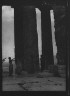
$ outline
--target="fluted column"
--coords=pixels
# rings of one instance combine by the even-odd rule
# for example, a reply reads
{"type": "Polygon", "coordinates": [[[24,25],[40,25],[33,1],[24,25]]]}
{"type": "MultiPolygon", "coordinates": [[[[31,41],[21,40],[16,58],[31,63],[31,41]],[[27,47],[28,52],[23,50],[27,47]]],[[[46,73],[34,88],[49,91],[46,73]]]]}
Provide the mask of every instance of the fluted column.
{"type": "Polygon", "coordinates": [[[24,13],[23,19],[24,17],[23,24],[24,38],[24,69],[31,73],[33,73],[39,70],[39,62],[38,47],[38,39],[37,32],[36,17],[35,8],[32,6],[25,6],[24,9],[23,13],[24,13]]]}
{"type": "Polygon", "coordinates": [[[23,44],[24,46],[23,41],[23,19],[22,8],[17,6],[15,6],[14,9],[14,26],[15,40],[15,54],[16,68],[18,73],[22,73],[21,72],[23,68],[22,58],[24,54],[22,53],[24,53],[23,50],[23,44]]]}
{"type": "Polygon", "coordinates": [[[18,8],[20,7],[15,7],[15,53],[16,63],[17,67],[19,65],[22,67],[19,69],[23,68],[21,69],[31,73],[37,72],[39,69],[39,61],[38,46],[38,39],[37,32],[36,17],[35,8],[32,6],[21,6],[23,7],[18,8]]]}
{"type": "Polygon", "coordinates": [[[42,62],[43,70],[46,68],[48,68],[48,64],[49,65],[53,64],[53,51],[52,42],[52,38],[51,25],[50,15],[50,11],[49,8],[45,7],[43,8],[41,14],[42,12],[41,18],[42,16],[42,62]]]}

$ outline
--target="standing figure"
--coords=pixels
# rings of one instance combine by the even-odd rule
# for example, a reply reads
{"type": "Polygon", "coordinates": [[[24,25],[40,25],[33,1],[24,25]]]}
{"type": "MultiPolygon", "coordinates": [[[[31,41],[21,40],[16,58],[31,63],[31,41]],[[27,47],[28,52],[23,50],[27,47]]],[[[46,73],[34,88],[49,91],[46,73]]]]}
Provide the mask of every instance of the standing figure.
{"type": "Polygon", "coordinates": [[[11,57],[7,58],[9,59],[9,76],[12,76],[13,72],[13,66],[11,57]]]}

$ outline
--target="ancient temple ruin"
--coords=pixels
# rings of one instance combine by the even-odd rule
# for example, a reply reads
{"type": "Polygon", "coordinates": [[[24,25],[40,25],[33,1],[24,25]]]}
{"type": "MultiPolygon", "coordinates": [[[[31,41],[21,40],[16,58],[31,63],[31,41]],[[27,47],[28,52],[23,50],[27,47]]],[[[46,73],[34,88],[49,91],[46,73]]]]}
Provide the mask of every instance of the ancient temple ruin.
{"type": "MultiPolygon", "coordinates": [[[[53,5],[49,4],[46,4],[45,2],[41,4],[31,4],[27,5],[29,4],[23,5],[25,4],[21,2],[20,5],[18,2],[15,7],[15,5],[13,5],[14,9],[14,26],[15,42],[15,57],[16,69],[19,74],[23,71],[23,70],[28,72],[29,73],[33,73],[38,72],[40,71],[39,60],[38,43],[37,25],[36,17],[36,13],[35,8],[38,8],[41,12],[41,18],[42,34],[42,48],[41,65],[41,70],[43,70],[47,69],[49,65],[54,65],[53,50],[52,39],[51,26],[50,11],[51,9],[54,10],[55,20],[57,26],[55,27],[59,26],[61,24],[58,22],[56,22],[60,20],[56,18],[60,16],[59,15],[65,14],[63,13],[59,14],[57,17],[57,15],[56,6],[52,4],[53,5]]],[[[64,56],[64,60],[66,57],[66,42],[68,41],[64,41],[67,39],[64,40],[65,37],[66,39],[66,35],[65,28],[63,31],[63,29],[65,25],[64,25],[61,31],[61,29],[60,27],[57,31],[57,28],[55,28],[56,30],[54,31],[56,31],[55,35],[56,39],[56,44],[58,48],[57,49],[59,54],[63,54],[61,55],[64,56]],[[60,34],[62,35],[59,35],[60,34]]],[[[66,19],[62,19],[63,22],[66,19]]],[[[58,7],[57,10],[59,10],[58,7]]],[[[67,61],[63,61],[65,62],[67,61]]]]}

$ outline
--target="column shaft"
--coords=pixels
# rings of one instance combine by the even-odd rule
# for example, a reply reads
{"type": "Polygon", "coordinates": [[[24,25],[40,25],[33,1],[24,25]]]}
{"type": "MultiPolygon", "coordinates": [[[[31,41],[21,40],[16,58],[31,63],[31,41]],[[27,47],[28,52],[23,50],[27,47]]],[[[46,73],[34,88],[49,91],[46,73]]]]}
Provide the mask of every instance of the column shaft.
{"type": "Polygon", "coordinates": [[[24,54],[23,47],[23,20],[22,16],[23,18],[22,9],[21,7],[19,8],[18,6],[14,8],[14,26],[15,40],[15,59],[17,67],[18,72],[20,69],[20,71],[19,74],[23,68],[23,66],[22,59],[24,54]]]}
{"type": "Polygon", "coordinates": [[[24,18],[23,23],[24,37],[24,66],[25,70],[26,70],[31,73],[36,72],[34,71],[38,71],[39,67],[39,62],[38,47],[38,39],[37,32],[36,17],[35,8],[32,6],[28,6],[24,7],[24,18]]]}
{"type": "Polygon", "coordinates": [[[44,8],[42,11],[42,51],[43,55],[42,53],[43,60],[42,61],[43,69],[47,68],[47,66],[53,64],[53,53],[52,40],[51,26],[50,14],[50,10],[48,8],[44,8]]]}

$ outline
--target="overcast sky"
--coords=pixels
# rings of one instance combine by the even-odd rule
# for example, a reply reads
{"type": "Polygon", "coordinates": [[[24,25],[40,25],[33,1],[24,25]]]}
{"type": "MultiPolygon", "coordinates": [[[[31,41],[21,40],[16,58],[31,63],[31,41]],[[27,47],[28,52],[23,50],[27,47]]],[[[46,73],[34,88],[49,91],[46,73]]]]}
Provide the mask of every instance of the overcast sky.
{"type": "Polygon", "coordinates": [[[10,55],[13,59],[14,55],[14,10],[15,9],[11,8],[11,6],[2,6],[2,58],[3,58],[7,57],[7,59],[10,55]]]}

